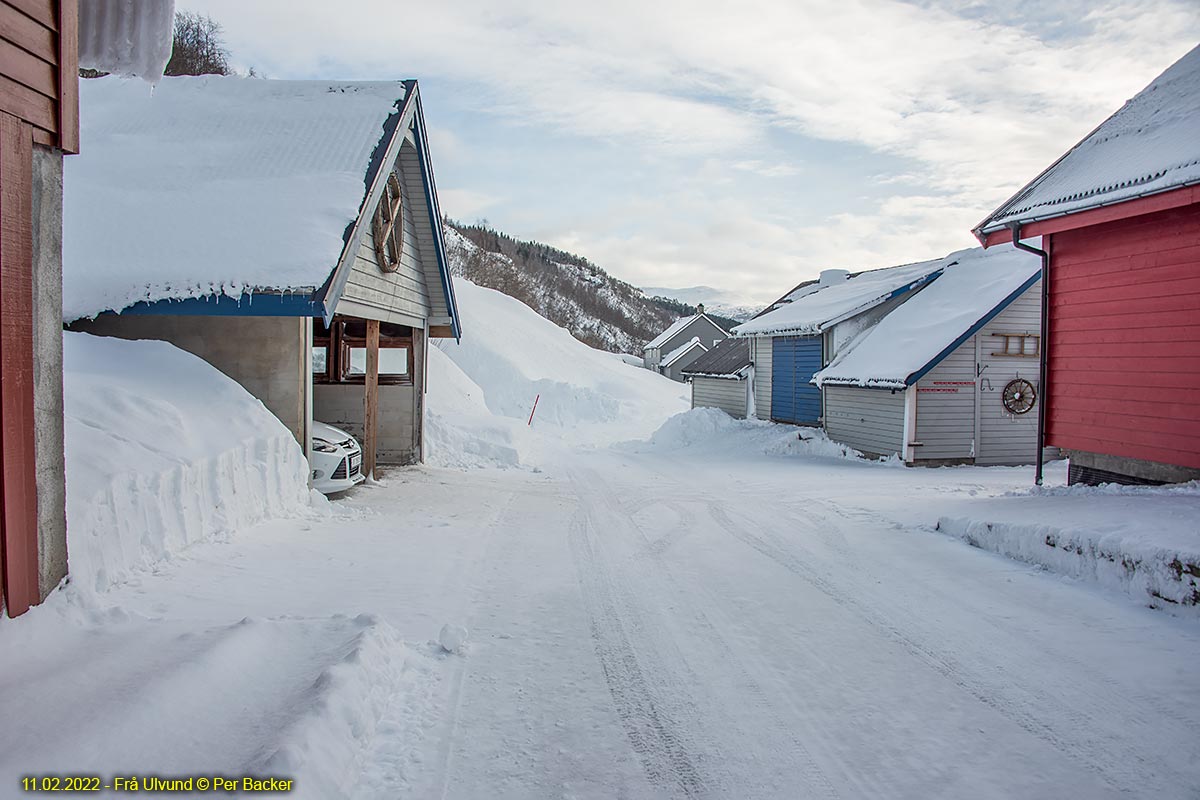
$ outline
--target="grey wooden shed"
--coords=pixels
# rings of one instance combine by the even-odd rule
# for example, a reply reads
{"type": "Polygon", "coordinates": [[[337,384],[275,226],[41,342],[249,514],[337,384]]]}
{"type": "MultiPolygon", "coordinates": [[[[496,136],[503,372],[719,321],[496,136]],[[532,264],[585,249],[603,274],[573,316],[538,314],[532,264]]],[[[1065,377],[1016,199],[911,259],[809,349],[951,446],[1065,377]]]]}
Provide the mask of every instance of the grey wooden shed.
{"type": "Polygon", "coordinates": [[[935,260],[851,274],[844,270],[825,270],[819,280],[802,283],[754,318],[734,329],[734,335],[750,339],[749,356],[754,365],[753,378],[755,417],[810,427],[820,425],[825,417],[822,391],[811,382],[814,375],[838,356],[854,339],[937,275],[941,268],[941,260],[935,260]]]}
{"type": "Polygon", "coordinates": [[[643,366],[679,381],[683,380],[681,370],[702,354],[729,336],[728,332],[706,315],[701,304],[696,314],[679,319],[643,347],[643,366]],[[697,340],[704,350],[698,350],[692,344],[692,340],[697,340]]]}
{"type": "Polygon", "coordinates": [[[1017,250],[984,251],[980,248],[948,255],[939,277],[883,319],[812,380],[824,391],[826,412],[825,427],[830,438],[872,455],[901,457],[907,464],[1025,464],[1036,458],[1036,404],[1039,400],[1040,259],[1017,250]]]}
{"type": "Polygon", "coordinates": [[[682,374],[691,384],[692,408],[705,407],[719,408],[737,419],[747,418],[751,410],[750,377],[751,365],[749,354],[749,340],[744,338],[730,338],[722,341],[683,370],[682,374]]]}

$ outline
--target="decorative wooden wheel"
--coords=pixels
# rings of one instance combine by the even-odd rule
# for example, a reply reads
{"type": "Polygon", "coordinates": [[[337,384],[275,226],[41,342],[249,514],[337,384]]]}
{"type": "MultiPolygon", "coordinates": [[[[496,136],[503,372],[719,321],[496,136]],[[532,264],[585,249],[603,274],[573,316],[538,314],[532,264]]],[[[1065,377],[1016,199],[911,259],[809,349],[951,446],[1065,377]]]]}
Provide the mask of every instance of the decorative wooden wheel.
{"type": "Polygon", "coordinates": [[[1001,398],[1004,406],[1011,414],[1020,415],[1027,413],[1033,408],[1037,395],[1035,388],[1030,382],[1024,379],[1017,378],[1007,383],[1003,389],[1001,398]]]}

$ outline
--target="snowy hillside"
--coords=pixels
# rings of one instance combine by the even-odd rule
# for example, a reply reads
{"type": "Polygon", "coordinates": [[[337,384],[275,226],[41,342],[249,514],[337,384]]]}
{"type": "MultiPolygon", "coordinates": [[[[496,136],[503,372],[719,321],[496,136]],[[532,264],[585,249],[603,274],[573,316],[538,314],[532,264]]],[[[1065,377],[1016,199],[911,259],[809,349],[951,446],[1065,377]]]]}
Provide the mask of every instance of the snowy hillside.
{"type": "Polygon", "coordinates": [[[707,286],[696,286],[684,288],[643,287],[642,291],[649,297],[665,297],[689,305],[704,304],[706,312],[740,322],[748,320],[760,311],[765,305],[754,303],[731,292],[707,286]]]}
{"type": "Polygon", "coordinates": [[[581,342],[522,303],[502,293],[456,277],[455,290],[461,312],[482,335],[465,336],[461,343],[441,339],[431,352],[428,431],[429,461],[442,466],[481,464],[516,465],[559,445],[603,445],[622,440],[646,437],[671,416],[689,408],[688,388],[581,342]],[[537,408],[531,424],[528,420],[536,400],[537,408]]]}
{"type": "Polygon", "coordinates": [[[453,274],[516,298],[585,343],[607,351],[640,354],[643,345],[680,316],[691,315],[692,309],[684,304],[647,298],[637,287],[616,279],[586,259],[537,242],[520,241],[485,227],[448,222],[444,229],[453,274]]]}

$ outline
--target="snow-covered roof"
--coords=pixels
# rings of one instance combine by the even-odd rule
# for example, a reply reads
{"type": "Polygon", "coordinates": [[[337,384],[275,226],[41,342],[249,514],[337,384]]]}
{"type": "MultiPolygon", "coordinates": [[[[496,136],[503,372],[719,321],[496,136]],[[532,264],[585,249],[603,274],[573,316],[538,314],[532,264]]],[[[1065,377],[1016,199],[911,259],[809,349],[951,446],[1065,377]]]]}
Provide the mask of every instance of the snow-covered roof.
{"type": "Polygon", "coordinates": [[[741,378],[750,366],[749,339],[731,337],[722,340],[706,353],[684,368],[682,374],[689,376],[697,376],[723,378],[741,378]]]}
{"type": "Polygon", "coordinates": [[[339,262],[350,227],[358,217],[379,158],[394,130],[386,125],[408,93],[408,82],[346,83],[208,76],[164,78],[156,87],[115,77],[80,81],[82,153],[67,160],[64,169],[64,317],[69,320],[128,307],[138,302],[226,295],[237,297],[248,291],[301,292],[321,288],[339,262]]]}
{"type": "Polygon", "coordinates": [[[870,309],[893,297],[911,290],[936,277],[943,264],[941,259],[858,273],[846,281],[830,285],[804,284],[782,300],[792,299],[788,302],[783,302],[775,309],[736,327],[733,332],[737,336],[788,334],[806,335],[820,333],[831,325],[870,309]]]}
{"type": "Polygon", "coordinates": [[[175,0],[82,0],[78,5],[78,67],[98,70],[102,72],[136,76],[150,82],[161,80],[172,53],[175,0]]]}
{"type": "Polygon", "coordinates": [[[688,317],[681,317],[674,322],[666,329],[643,347],[643,351],[656,348],[660,348],[695,321],[702,318],[707,321],[727,336],[728,334],[721,326],[714,322],[705,313],[701,312],[688,317]]]}
{"type": "Polygon", "coordinates": [[[986,251],[979,248],[952,253],[944,259],[944,270],[938,278],[894,310],[812,379],[818,385],[835,384],[885,388],[904,388],[947,355],[1036,281],[1040,274],[1041,259],[1026,252],[1006,247],[986,251]]]}
{"type": "Polygon", "coordinates": [[[698,337],[693,337],[692,339],[663,356],[660,361],[660,367],[666,368],[698,346],[703,351],[707,351],[708,348],[703,345],[698,337]]]}
{"type": "Polygon", "coordinates": [[[1200,46],[1195,47],[1045,171],[975,227],[976,236],[983,236],[1018,222],[1029,223],[1200,183],[1200,46]]]}

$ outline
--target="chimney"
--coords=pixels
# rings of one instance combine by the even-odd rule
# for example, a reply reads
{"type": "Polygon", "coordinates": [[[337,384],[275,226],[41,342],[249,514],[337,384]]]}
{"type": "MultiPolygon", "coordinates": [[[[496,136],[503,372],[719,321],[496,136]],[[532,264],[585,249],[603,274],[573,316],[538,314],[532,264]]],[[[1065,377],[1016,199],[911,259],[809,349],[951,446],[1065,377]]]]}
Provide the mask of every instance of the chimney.
{"type": "Polygon", "coordinates": [[[828,269],[821,271],[819,279],[819,285],[823,287],[830,286],[843,282],[849,278],[849,271],[842,269],[828,269]]]}

